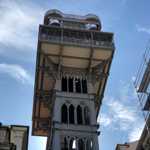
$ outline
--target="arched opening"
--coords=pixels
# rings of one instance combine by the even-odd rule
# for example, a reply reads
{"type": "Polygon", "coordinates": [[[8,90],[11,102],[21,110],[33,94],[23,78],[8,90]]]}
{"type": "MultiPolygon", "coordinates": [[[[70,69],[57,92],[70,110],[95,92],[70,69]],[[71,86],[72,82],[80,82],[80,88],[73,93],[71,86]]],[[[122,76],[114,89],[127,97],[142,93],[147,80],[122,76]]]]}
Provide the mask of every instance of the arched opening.
{"type": "Polygon", "coordinates": [[[60,26],[60,21],[58,20],[50,19],[49,18],[48,25],[56,26],[60,26]]]}
{"type": "Polygon", "coordinates": [[[67,91],[67,78],[66,77],[64,78],[63,76],[62,81],[62,91],[67,91]]]}
{"type": "Polygon", "coordinates": [[[64,103],[61,109],[61,122],[64,123],[68,123],[67,111],[67,107],[64,103]]]}
{"type": "Polygon", "coordinates": [[[73,137],[70,141],[70,149],[68,150],[76,150],[76,142],[73,137]]]}
{"type": "Polygon", "coordinates": [[[84,79],[86,80],[82,79],[82,91],[83,93],[87,93],[87,83],[86,79],[84,79]]]}
{"type": "Polygon", "coordinates": [[[71,104],[69,108],[69,123],[74,123],[74,106],[71,104]]]}
{"type": "Polygon", "coordinates": [[[69,92],[73,92],[73,78],[69,78],[69,92]]]}
{"type": "Polygon", "coordinates": [[[83,124],[83,118],[82,120],[83,116],[82,113],[82,109],[78,104],[77,111],[77,124],[83,124]]]}
{"type": "Polygon", "coordinates": [[[79,139],[78,146],[78,150],[84,150],[85,148],[84,147],[84,143],[82,139],[79,139]]]}
{"type": "Polygon", "coordinates": [[[61,150],[68,150],[68,142],[65,137],[64,137],[61,142],[61,150]]]}
{"type": "Polygon", "coordinates": [[[93,144],[91,140],[90,143],[90,149],[93,149],[93,144]]]}
{"type": "Polygon", "coordinates": [[[76,78],[76,91],[77,93],[81,93],[81,86],[80,79],[78,78],[76,78]]]}
{"type": "Polygon", "coordinates": [[[92,142],[88,139],[86,143],[86,150],[92,150],[92,142]]]}

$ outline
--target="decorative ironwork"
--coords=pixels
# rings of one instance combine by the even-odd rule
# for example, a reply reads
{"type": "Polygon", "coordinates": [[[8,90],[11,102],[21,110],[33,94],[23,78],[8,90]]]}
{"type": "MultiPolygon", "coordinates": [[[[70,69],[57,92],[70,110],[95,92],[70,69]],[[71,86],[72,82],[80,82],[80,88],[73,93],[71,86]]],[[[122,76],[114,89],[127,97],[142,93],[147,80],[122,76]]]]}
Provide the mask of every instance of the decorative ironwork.
{"type": "Polygon", "coordinates": [[[99,70],[97,70],[94,72],[93,72],[91,76],[93,86],[96,82],[102,82],[102,78],[103,79],[101,75],[101,70],[97,69],[99,70]]]}
{"type": "Polygon", "coordinates": [[[82,72],[68,71],[62,71],[61,73],[61,77],[71,78],[75,78],[78,77],[79,79],[83,79],[83,80],[87,79],[87,73],[82,72]]]}
{"type": "Polygon", "coordinates": [[[74,22],[70,21],[63,21],[63,27],[70,28],[83,29],[87,29],[85,27],[85,23],[74,22]]]}
{"type": "Polygon", "coordinates": [[[48,108],[50,112],[52,110],[52,106],[53,96],[53,92],[52,91],[49,93],[38,93],[38,96],[41,96],[43,99],[41,101],[43,105],[44,108],[48,108]]]}
{"type": "MultiPolygon", "coordinates": [[[[104,48],[102,47],[109,48],[114,48],[115,46],[114,47],[114,42],[112,41],[113,42],[100,41],[98,40],[84,39],[77,38],[73,37],[75,38],[68,37],[54,36],[43,34],[41,34],[39,38],[40,38],[41,41],[44,41],[57,43],[61,43],[61,38],[64,44],[65,43],[78,45],[91,46],[92,46],[92,40],[94,45],[94,47],[100,47],[104,48]]],[[[48,29],[44,29],[47,31],[48,33],[48,29]]]]}
{"type": "Polygon", "coordinates": [[[114,48],[114,43],[113,42],[109,42],[99,41],[93,40],[94,46],[97,47],[103,47],[114,48]]]}
{"type": "Polygon", "coordinates": [[[39,123],[39,128],[38,126],[35,130],[34,128],[34,132],[41,131],[43,131],[43,133],[49,133],[50,127],[51,127],[49,121],[43,121],[39,123]]]}
{"type": "Polygon", "coordinates": [[[44,71],[44,73],[45,73],[47,77],[52,77],[53,80],[56,80],[57,76],[57,72],[55,68],[51,62],[49,62],[46,58],[46,62],[47,61],[49,66],[49,70],[44,71]]]}
{"type": "Polygon", "coordinates": [[[53,77],[51,78],[54,80],[56,80],[57,76],[57,73],[55,65],[53,62],[42,50],[38,49],[39,51],[43,56],[47,62],[49,67],[49,70],[45,70],[44,72],[46,75],[47,76],[53,77]]]}

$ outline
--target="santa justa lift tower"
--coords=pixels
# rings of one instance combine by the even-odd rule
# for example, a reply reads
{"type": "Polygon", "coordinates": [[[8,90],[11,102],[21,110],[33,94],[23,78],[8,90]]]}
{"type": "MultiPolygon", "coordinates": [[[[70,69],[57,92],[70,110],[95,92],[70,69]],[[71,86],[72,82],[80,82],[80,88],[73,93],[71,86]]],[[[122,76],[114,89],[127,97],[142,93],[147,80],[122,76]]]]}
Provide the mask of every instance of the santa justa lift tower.
{"type": "Polygon", "coordinates": [[[139,102],[140,102],[140,104],[144,118],[144,119],[146,123],[145,127],[146,127],[148,135],[148,139],[146,145],[143,147],[147,147],[150,139],[150,115],[149,117],[150,111],[150,83],[149,85],[150,81],[150,39],[149,41],[144,54],[143,55],[142,62],[141,62],[139,70],[136,78],[134,83],[135,87],[139,102]]]}
{"type": "Polygon", "coordinates": [[[36,65],[34,93],[32,122],[33,120],[32,129],[32,135],[37,136],[44,136],[48,137],[47,142],[46,150],[99,150],[98,137],[100,133],[98,130],[99,126],[97,119],[102,102],[112,60],[114,55],[115,47],[113,39],[113,33],[101,31],[101,23],[99,17],[93,14],[88,14],[84,16],[68,14],[65,14],[55,9],[47,11],[44,17],[44,22],[39,28],[37,52],[36,65]]]}

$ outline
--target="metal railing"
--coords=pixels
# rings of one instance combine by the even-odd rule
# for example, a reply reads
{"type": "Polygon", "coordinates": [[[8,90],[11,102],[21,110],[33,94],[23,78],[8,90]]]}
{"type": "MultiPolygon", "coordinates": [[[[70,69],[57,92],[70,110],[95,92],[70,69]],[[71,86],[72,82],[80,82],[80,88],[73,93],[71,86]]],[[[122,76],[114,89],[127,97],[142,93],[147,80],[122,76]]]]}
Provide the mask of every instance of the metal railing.
{"type": "Polygon", "coordinates": [[[93,40],[95,48],[96,47],[106,47],[113,48],[114,47],[114,43],[113,42],[109,42],[99,41],[93,40]]]}
{"type": "Polygon", "coordinates": [[[63,42],[66,43],[72,44],[83,45],[92,45],[92,40],[88,40],[84,39],[73,38],[63,37],[63,42]]]}
{"type": "Polygon", "coordinates": [[[53,36],[42,34],[44,35],[40,35],[40,40],[42,41],[55,42],[61,42],[61,37],[59,36],[53,36]]]}
{"type": "MultiPolygon", "coordinates": [[[[92,41],[91,39],[87,40],[89,39],[86,39],[70,38],[68,37],[52,36],[44,34],[42,34],[41,36],[40,34],[40,39],[41,41],[54,42],[60,43],[62,38],[62,42],[65,43],[78,45],[91,46],[92,46],[92,41]]],[[[110,48],[114,48],[114,44],[113,42],[109,42],[99,41],[93,40],[93,45],[95,47],[101,47],[110,48]]]]}

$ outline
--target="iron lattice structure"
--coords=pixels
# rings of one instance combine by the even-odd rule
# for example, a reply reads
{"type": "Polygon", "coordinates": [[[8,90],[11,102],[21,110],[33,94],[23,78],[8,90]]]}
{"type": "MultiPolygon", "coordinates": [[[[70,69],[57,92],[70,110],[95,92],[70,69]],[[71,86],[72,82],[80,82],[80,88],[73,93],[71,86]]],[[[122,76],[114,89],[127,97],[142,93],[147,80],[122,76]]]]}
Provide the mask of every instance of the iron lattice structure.
{"type": "Polygon", "coordinates": [[[149,41],[144,54],[143,55],[142,62],[141,62],[139,70],[136,78],[134,83],[135,87],[139,102],[141,107],[145,122],[146,122],[146,127],[148,134],[149,140],[150,138],[150,114],[149,116],[150,112],[150,83],[149,85],[150,81],[150,39],[149,41]]]}

